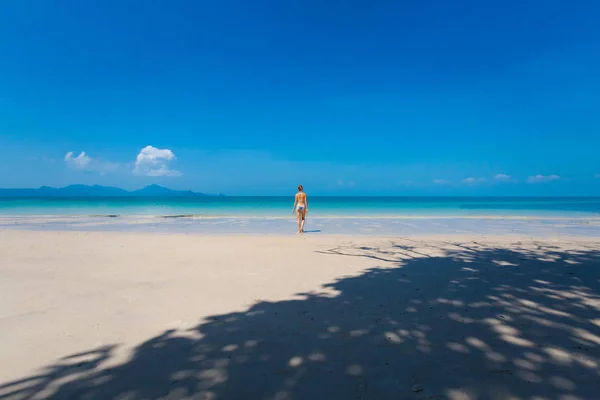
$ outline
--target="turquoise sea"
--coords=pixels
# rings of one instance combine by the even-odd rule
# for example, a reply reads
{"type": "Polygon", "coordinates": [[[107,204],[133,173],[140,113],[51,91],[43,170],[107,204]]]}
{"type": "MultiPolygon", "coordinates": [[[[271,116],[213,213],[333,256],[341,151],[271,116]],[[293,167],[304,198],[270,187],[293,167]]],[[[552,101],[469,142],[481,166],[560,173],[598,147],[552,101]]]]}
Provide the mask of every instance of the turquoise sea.
{"type": "MultiPolygon", "coordinates": [[[[600,198],[581,197],[557,198],[427,197],[320,197],[314,196],[309,198],[310,216],[333,217],[353,216],[370,217],[450,216],[524,216],[547,217],[589,217],[600,216],[600,198]]],[[[135,198],[129,197],[41,198],[0,198],[0,215],[112,215],[125,216],[130,215],[220,217],[287,217],[292,210],[293,197],[207,197],[188,198],[135,198]]]]}
{"type": "MultiPolygon", "coordinates": [[[[427,234],[518,234],[537,236],[578,235],[600,237],[600,198],[501,198],[463,197],[314,197],[309,197],[309,211],[306,228],[308,234],[414,235],[427,234]]],[[[136,197],[72,198],[0,198],[0,229],[38,229],[47,230],[163,232],[214,234],[295,234],[297,222],[292,214],[293,197],[207,197],[188,198],[140,198],[136,197]]]]}

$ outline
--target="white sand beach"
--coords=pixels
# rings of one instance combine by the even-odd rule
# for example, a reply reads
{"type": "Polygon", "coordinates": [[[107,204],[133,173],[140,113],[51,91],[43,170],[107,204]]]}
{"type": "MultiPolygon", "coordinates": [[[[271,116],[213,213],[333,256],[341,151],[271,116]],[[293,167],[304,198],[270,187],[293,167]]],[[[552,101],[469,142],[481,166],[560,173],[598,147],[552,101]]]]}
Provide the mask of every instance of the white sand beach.
{"type": "Polygon", "coordinates": [[[0,239],[0,399],[159,399],[486,399],[595,399],[600,391],[600,239],[572,237],[536,238],[511,235],[438,235],[399,237],[305,235],[301,236],[197,235],[105,232],[66,232],[3,230],[0,239]]]}

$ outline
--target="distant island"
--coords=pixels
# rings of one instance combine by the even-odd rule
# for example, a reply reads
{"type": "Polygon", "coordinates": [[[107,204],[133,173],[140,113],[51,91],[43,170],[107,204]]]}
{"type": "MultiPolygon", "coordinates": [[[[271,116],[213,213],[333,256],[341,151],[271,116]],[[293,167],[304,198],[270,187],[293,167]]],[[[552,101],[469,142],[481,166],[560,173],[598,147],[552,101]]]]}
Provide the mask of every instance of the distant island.
{"type": "Polygon", "coordinates": [[[138,190],[129,191],[121,188],[96,185],[69,185],[69,186],[58,188],[43,186],[39,188],[23,189],[0,189],[0,198],[13,197],[191,197],[214,196],[224,196],[221,194],[213,195],[189,191],[173,190],[157,185],[150,185],[138,190]]]}

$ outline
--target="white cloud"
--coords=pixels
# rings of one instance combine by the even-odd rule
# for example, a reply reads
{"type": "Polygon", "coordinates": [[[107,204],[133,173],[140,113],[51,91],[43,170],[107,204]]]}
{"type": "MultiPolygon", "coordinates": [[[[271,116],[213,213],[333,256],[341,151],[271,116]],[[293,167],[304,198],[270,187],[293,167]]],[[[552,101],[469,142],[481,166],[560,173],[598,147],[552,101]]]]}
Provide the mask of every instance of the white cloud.
{"type": "MultiPolygon", "coordinates": [[[[176,158],[173,152],[168,149],[159,149],[152,146],[146,146],[138,154],[134,164],[133,174],[137,175],[154,177],[167,176],[181,176],[180,172],[170,168],[170,162],[176,158]]],[[[101,160],[91,157],[83,151],[76,157],[72,151],[65,154],[64,161],[68,167],[75,170],[89,172],[94,172],[102,174],[114,172],[120,169],[121,167],[125,168],[131,163],[123,164],[101,160]]]]}
{"type": "Polygon", "coordinates": [[[531,176],[527,178],[527,183],[543,183],[552,181],[560,179],[561,178],[557,175],[534,175],[536,176],[531,176]]]}
{"type": "Polygon", "coordinates": [[[446,185],[451,183],[450,181],[439,179],[435,179],[433,182],[433,183],[441,185],[446,185]]]}
{"type": "Polygon", "coordinates": [[[169,149],[159,149],[152,146],[148,145],[139,152],[136,159],[133,174],[138,175],[154,177],[167,176],[180,176],[181,172],[169,168],[169,163],[176,158],[173,152],[169,149]]]}
{"type": "Polygon", "coordinates": [[[463,179],[461,182],[465,184],[472,184],[480,182],[483,182],[487,179],[483,178],[479,178],[469,177],[470,178],[463,179]]]}
{"type": "Polygon", "coordinates": [[[82,151],[77,157],[73,157],[73,152],[69,152],[66,154],[64,159],[66,164],[71,168],[81,170],[85,170],[89,167],[93,160],[82,151]]]}
{"type": "Polygon", "coordinates": [[[110,173],[114,172],[119,168],[119,164],[113,162],[101,160],[94,159],[89,156],[83,151],[77,156],[75,158],[73,152],[69,152],[65,154],[64,160],[67,166],[75,170],[84,171],[96,172],[102,175],[106,173],[110,173]]]}
{"type": "Polygon", "coordinates": [[[509,175],[504,174],[500,173],[499,173],[494,176],[495,181],[496,180],[501,181],[507,181],[511,179],[509,175]]]}

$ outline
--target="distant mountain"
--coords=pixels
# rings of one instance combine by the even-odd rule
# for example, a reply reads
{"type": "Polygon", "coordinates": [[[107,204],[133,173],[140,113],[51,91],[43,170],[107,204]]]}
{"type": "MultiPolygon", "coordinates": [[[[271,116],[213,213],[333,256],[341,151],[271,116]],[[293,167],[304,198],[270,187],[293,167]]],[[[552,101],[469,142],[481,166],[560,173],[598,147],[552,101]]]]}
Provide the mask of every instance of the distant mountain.
{"type": "Polygon", "coordinates": [[[136,196],[157,197],[166,196],[181,197],[202,196],[206,195],[202,193],[198,193],[191,191],[183,191],[173,190],[157,185],[150,185],[141,189],[130,192],[130,195],[136,196]]]}
{"type": "Polygon", "coordinates": [[[190,197],[207,196],[204,194],[191,191],[185,191],[173,190],[157,185],[151,185],[135,191],[128,191],[120,188],[95,185],[91,186],[85,185],[71,185],[61,188],[56,188],[45,186],[35,189],[0,189],[0,197],[190,197]]]}

